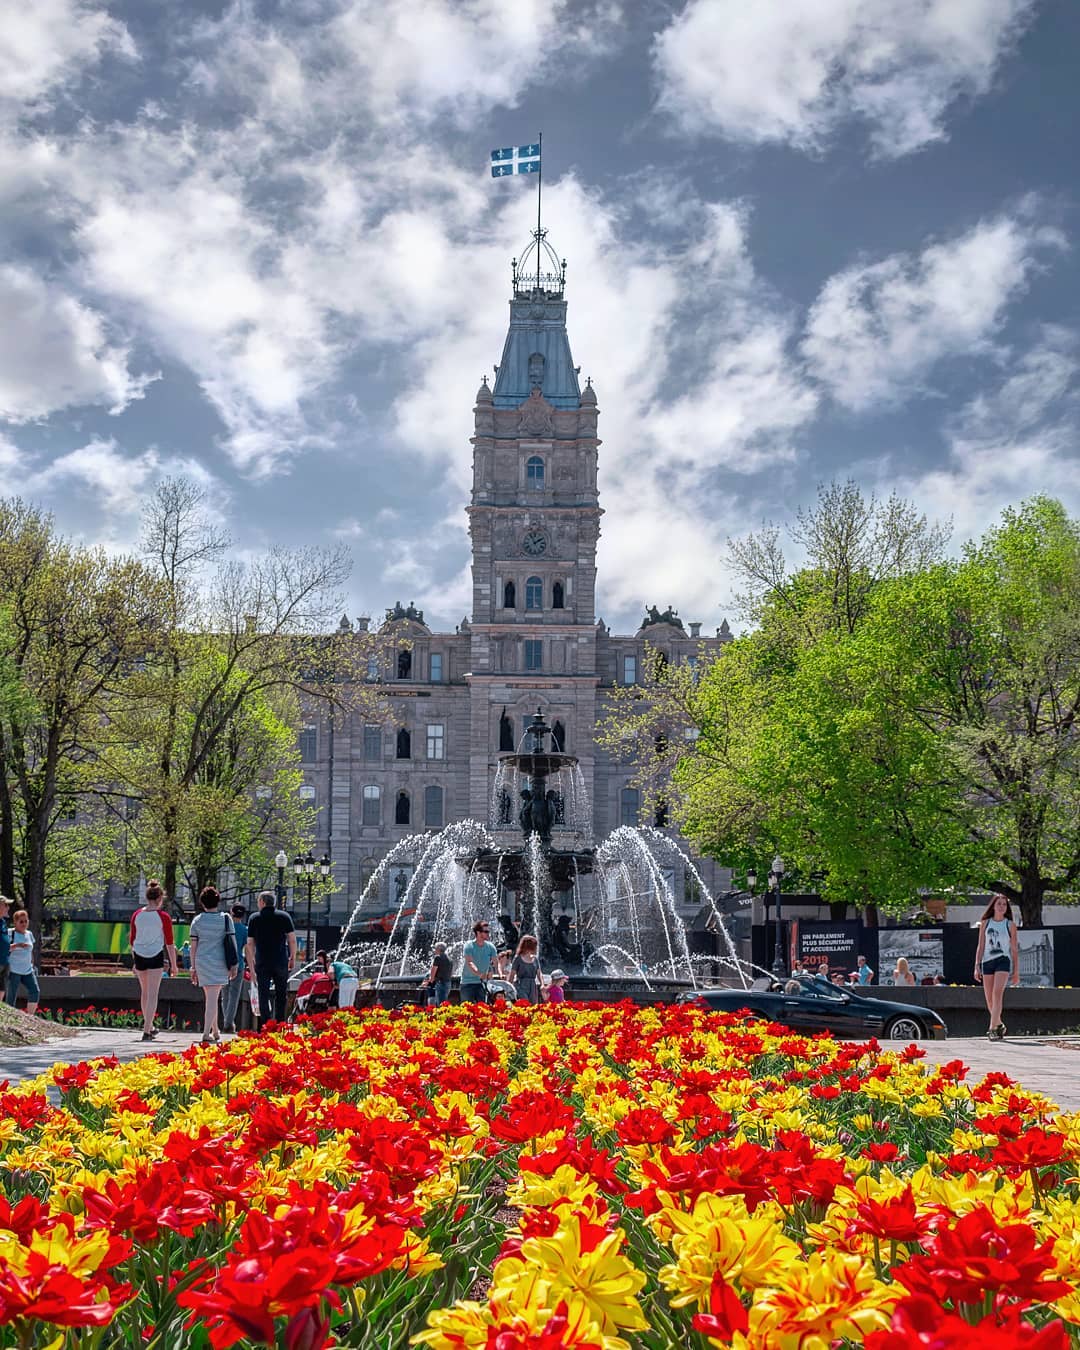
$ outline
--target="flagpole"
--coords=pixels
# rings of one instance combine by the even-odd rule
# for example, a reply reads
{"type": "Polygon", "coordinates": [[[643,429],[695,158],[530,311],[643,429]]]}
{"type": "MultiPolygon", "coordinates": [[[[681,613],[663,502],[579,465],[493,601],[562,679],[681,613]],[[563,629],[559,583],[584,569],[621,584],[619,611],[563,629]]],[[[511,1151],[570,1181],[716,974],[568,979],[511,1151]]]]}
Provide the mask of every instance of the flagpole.
{"type": "Polygon", "coordinates": [[[542,130],[538,136],[539,158],[538,181],[537,224],[537,234],[536,238],[537,250],[537,280],[536,289],[540,290],[541,256],[541,205],[542,183],[542,130]]]}

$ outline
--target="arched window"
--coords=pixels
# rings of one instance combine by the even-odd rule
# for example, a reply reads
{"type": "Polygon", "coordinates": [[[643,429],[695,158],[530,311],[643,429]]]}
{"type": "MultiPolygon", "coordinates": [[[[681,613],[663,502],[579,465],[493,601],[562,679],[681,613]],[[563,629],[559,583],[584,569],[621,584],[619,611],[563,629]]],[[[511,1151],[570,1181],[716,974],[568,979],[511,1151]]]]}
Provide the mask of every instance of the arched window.
{"type": "Polygon", "coordinates": [[[398,730],[396,740],[396,758],[401,759],[407,759],[411,758],[411,735],[407,728],[402,727],[398,730]]]}
{"type": "Polygon", "coordinates": [[[638,817],[640,805],[640,794],[636,788],[627,787],[621,790],[620,797],[620,826],[635,826],[638,822],[638,817]]]}
{"type": "Polygon", "coordinates": [[[539,610],[543,608],[543,580],[537,576],[527,578],[525,590],[525,609],[530,610],[539,610]]]}
{"type": "Polygon", "coordinates": [[[554,581],[552,591],[552,607],[555,609],[564,609],[564,584],[560,581],[554,581]]]}
{"type": "Polygon", "coordinates": [[[526,462],[526,478],[528,487],[535,489],[543,489],[545,477],[545,467],[543,457],[533,455],[526,462]]]}
{"type": "Polygon", "coordinates": [[[443,790],[441,786],[435,785],[430,785],[425,788],[425,797],[424,804],[425,816],[424,823],[426,827],[442,828],[443,822],[443,790]]]}
{"type": "Polygon", "coordinates": [[[552,725],[552,739],[555,749],[561,752],[565,750],[565,729],[564,724],[558,720],[552,725]]]}
{"type": "Polygon", "coordinates": [[[503,608],[512,609],[516,607],[516,589],[514,581],[507,581],[504,587],[503,608]]]}
{"type": "Polygon", "coordinates": [[[397,666],[397,675],[399,680],[406,680],[411,678],[412,660],[412,655],[410,649],[403,649],[398,653],[397,666]]]}
{"type": "Polygon", "coordinates": [[[361,859],[360,866],[360,888],[362,897],[366,890],[376,869],[377,864],[375,858],[371,856],[366,856],[361,859]]]}
{"type": "Polygon", "coordinates": [[[409,825],[411,816],[411,805],[408,793],[404,790],[400,790],[397,795],[395,806],[395,825],[409,825]]]}
{"type": "Polygon", "coordinates": [[[544,372],[546,362],[542,353],[535,352],[530,355],[528,365],[528,372],[530,388],[542,388],[544,372]]]}
{"type": "Polygon", "coordinates": [[[381,797],[380,788],[376,785],[367,785],[363,787],[362,800],[362,824],[366,826],[378,826],[380,822],[380,807],[381,797]]]}
{"type": "Polygon", "coordinates": [[[513,751],[515,747],[513,725],[504,708],[500,717],[499,728],[499,746],[500,752],[513,751]]]}
{"type": "Polygon", "coordinates": [[[654,812],[654,826],[658,828],[665,828],[668,824],[668,810],[666,802],[659,800],[656,804],[654,812]]]}

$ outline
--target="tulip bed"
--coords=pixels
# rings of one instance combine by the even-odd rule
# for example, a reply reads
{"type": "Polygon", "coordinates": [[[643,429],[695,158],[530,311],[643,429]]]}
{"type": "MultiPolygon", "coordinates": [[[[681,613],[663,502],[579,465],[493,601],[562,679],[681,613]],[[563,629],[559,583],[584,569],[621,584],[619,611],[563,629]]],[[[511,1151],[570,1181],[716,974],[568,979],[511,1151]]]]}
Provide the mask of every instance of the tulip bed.
{"type": "Polygon", "coordinates": [[[0,1095],[0,1345],[24,1347],[229,1347],[534,1350],[702,1347],[826,1350],[832,1347],[1062,1350],[1080,1345],[1080,1123],[998,1073],[972,1083],[960,1061],[928,1068],[915,1047],[898,1054],[687,1007],[570,1005],[335,1013],[232,1044],[150,1056],[122,1067],[110,1058],[63,1068],[0,1095]]]}

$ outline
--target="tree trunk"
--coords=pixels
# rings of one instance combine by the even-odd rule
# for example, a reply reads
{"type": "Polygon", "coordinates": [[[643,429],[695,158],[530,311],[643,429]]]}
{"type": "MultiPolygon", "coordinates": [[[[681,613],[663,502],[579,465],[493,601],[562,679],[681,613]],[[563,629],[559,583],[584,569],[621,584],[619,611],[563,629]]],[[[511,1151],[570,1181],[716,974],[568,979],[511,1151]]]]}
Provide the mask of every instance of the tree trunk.
{"type": "Polygon", "coordinates": [[[175,904],[177,899],[176,894],[176,888],[179,871],[179,862],[175,856],[170,856],[165,860],[162,878],[162,884],[169,904],[175,904]]]}
{"type": "Polygon", "coordinates": [[[1022,924],[1025,928],[1032,927],[1041,927],[1043,923],[1043,902],[1046,886],[1036,867],[1025,872],[1021,879],[1021,887],[1019,899],[1019,905],[1022,924]]]}
{"type": "Polygon", "coordinates": [[[12,900],[16,898],[15,881],[15,842],[14,825],[15,819],[9,784],[6,772],[0,766],[0,893],[12,900]]]}
{"type": "Polygon", "coordinates": [[[27,837],[25,855],[24,888],[23,903],[29,915],[30,927],[38,942],[39,954],[44,913],[45,891],[45,874],[46,836],[37,819],[32,818],[27,825],[27,837]]]}

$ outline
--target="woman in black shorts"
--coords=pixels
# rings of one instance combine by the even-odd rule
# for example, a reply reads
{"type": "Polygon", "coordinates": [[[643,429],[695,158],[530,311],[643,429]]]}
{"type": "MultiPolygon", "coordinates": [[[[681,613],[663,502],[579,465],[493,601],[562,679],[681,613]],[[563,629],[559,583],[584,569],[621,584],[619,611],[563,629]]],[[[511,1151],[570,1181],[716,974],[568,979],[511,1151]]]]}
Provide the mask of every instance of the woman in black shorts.
{"type": "Polygon", "coordinates": [[[1003,1040],[1006,1029],[1002,1021],[1002,1008],[1004,991],[1010,980],[1014,987],[1019,985],[1018,941],[1017,930],[1008,898],[1002,894],[995,894],[979,922],[979,934],[975,962],[974,979],[983,985],[984,995],[990,1016],[988,1039],[1003,1040]]]}
{"type": "Polygon", "coordinates": [[[134,971],[139,982],[142,1014],[144,1023],[142,1041],[151,1041],[157,1036],[154,1026],[161,980],[164,974],[176,971],[177,961],[171,919],[163,909],[164,892],[159,882],[151,879],[146,886],[145,905],[133,914],[130,927],[130,943],[133,955],[134,971]]]}

